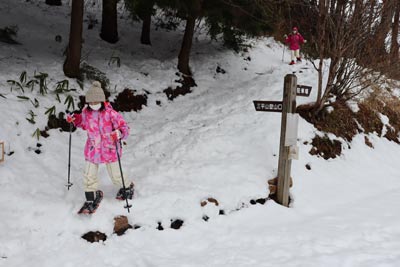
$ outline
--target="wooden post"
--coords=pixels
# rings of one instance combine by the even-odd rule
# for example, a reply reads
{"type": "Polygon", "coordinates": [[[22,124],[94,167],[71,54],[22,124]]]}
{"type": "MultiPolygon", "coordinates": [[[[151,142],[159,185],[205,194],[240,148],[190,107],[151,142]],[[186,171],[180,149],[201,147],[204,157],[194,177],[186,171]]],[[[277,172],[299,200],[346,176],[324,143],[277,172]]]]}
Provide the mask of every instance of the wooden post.
{"type": "Polygon", "coordinates": [[[291,173],[291,159],[289,159],[289,146],[285,146],[285,142],[287,123],[287,113],[295,113],[296,107],[297,77],[293,74],[289,74],[285,76],[284,83],[283,103],[281,125],[280,147],[279,152],[278,175],[277,202],[287,207],[289,206],[289,189],[291,173]]]}
{"type": "Polygon", "coordinates": [[[4,160],[4,142],[2,141],[0,141],[0,162],[3,162],[4,160]]]}

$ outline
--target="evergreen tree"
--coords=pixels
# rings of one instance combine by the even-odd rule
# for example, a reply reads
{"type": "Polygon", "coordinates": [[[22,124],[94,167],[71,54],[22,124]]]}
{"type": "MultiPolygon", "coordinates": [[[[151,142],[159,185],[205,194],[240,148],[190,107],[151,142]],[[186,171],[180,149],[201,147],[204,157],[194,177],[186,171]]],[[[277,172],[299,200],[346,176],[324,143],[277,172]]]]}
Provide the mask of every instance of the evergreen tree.
{"type": "Polygon", "coordinates": [[[211,37],[215,39],[222,34],[223,41],[225,46],[238,51],[244,47],[244,39],[250,37],[254,37],[271,33],[272,31],[275,18],[274,11],[276,8],[276,4],[271,1],[259,1],[237,0],[216,0],[214,1],[207,1],[205,7],[205,15],[211,37]]]}

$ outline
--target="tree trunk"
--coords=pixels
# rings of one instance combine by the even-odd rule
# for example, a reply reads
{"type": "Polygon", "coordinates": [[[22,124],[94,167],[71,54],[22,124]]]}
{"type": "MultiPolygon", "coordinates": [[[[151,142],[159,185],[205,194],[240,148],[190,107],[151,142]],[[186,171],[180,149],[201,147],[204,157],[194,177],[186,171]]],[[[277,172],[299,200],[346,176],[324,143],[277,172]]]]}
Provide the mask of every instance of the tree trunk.
{"type": "Polygon", "coordinates": [[[399,45],[398,40],[399,32],[399,28],[400,18],[399,20],[400,14],[400,2],[399,0],[396,6],[395,14],[392,28],[391,55],[391,62],[395,63],[398,62],[399,62],[399,45]]]}
{"type": "Polygon", "coordinates": [[[334,80],[336,76],[337,75],[335,75],[338,69],[338,66],[340,58],[331,58],[331,62],[330,64],[328,76],[327,83],[324,93],[321,98],[320,100],[315,107],[314,112],[314,116],[316,116],[322,111],[325,106],[325,104],[328,100],[328,99],[331,95],[332,89],[333,91],[334,80]]]}
{"type": "Polygon", "coordinates": [[[81,57],[82,37],[82,31],[84,0],[73,0],[72,2],[69,41],[66,58],[63,67],[64,74],[68,77],[73,78],[78,78],[80,74],[80,61],[81,57]]]}
{"type": "Polygon", "coordinates": [[[104,40],[110,43],[115,43],[119,40],[118,35],[117,12],[117,4],[118,0],[103,0],[102,5],[103,6],[102,13],[102,23],[100,37],[104,40]]]}
{"type": "Polygon", "coordinates": [[[374,26],[374,22],[375,16],[374,16],[376,5],[376,1],[378,0],[370,0],[369,3],[370,10],[369,11],[368,21],[367,25],[369,28],[369,32],[372,32],[372,30],[374,26]]]}
{"type": "Polygon", "coordinates": [[[44,2],[48,5],[55,6],[61,6],[62,4],[61,0],[46,0],[46,2],[44,2]]]}
{"type": "Polygon", "coordinates": [[[378,26],[375,36],[375,42],[376,42],[374,46],[376,50],[374,52],[375,56],[382,57],[382,61],[383,60],[385,59],[387,55],[385,41],[391,27],[391,24],[394,12],[394,6],[395,0],[384,0],[382,9],[381,14],[381,20],[378,26]]]}
{"type": "Polygon", "coordinates": [[[319,2],[319,15],[317,23],[317,27],[318,31],[317,41],[319,52],[319,56],[318,79],[318,88],[316,105],[320,105],[321,101],[323,86],[322,82],[323,80],[323,68],[325,56],[326,42],[326,23],[328,14],[328,7],[325,1],[325,0],[319,2]]]}
{"type": "Polygon", "coordinates": [[[184,34],[180,52],[178,58],[178,69],[182,74],[190,76],[192,75],[189,65],[190,54],[194,32],[195,27],[196,19],[200,16],[202,9],[203,0],[195,0],[188,4],[189,10],[188,15],[186,21],[185,32],[184,34]]]}
{"type": "Polygon", "coordinates": [[[185,75],[191,76],[192,74],[190,70],[189,63],[191,47],[192,47],[192,41],[194,33],[196,17],[194,16],[189,16],[187,19],[186,24],[185,31],[184,35],[180,52],[178,58],[178,70],[185,75]]]}
{"type": "Polygon", "coordinates": [[[362,24],[362,22],[363,12],[366,11],[363,6],[363,4],[362,0],[356,0],[354,4],[354,11],[352,19],[352,24],[353,24],[357,23],[362,24]]]}
{"type": "Polygon", "coordinates": [[[320,57],[319,61],[318,72],[318,86],[317,97],[316,104],[320,104],[322,95],[323,85],[323,71],[324,59],[320,57]]]}
{"type": "Polygon", "coordinates": [[[151,21],[151,12],[144,14],[143,18],[141,19],[143,20],[141,36],[141,43],[147,45],[151,45],[150,35],[151,21]]]}

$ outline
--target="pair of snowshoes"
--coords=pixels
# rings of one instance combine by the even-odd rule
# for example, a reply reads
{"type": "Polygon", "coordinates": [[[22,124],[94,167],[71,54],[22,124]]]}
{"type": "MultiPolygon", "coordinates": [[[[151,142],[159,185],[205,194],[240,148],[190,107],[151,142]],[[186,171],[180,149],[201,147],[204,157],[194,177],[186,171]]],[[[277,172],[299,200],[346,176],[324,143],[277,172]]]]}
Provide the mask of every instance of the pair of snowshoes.
{"type": "Polygon", "coordinates": [[[78,214],[90,214],[95,213],[101,202],[103,198],[103,192],[100,190],[95,191],[97,192],[85,192],[87,200],[78,212],[78,214]],[[95,198],[94,196],[95,194],[95,198]]]}
{"type": "Polygon", "coordinates": [[[134,184],[132,183],[128,186],[130,187],[125,188],[125,191],[124,188],[120,188],[118,192],[117,191],[116,199],[118,200],[122,200],[122,201],[126,199],[132,200],[134,193],[134,184]]]}
{"type": "MultiPolygon", "coordinates": [[[[103,192],[99,190],[95,191],[97,192],[85,192],[85,194],[87,201],[86,201],[78,212],[78,214],[91,214],[95,213],[101,202],[103,198],[103,192]]],[[[127,199],[132,200],[134,193],[134,185],[132,182],[129,187],[125,188],[120,188],[118,192],[117,191],[116,199],[120,200],[122,201],[127,199]]]]}
{"type": "MultiPolygon", "coordinates": [[[[300,57],[299,56],[297,59],[297,63],[303,62],[302,61],[300,57]]],[[[290,65],[294,65],[295,63],[295,61],[293,60],[288,64],[290,65]]]]}

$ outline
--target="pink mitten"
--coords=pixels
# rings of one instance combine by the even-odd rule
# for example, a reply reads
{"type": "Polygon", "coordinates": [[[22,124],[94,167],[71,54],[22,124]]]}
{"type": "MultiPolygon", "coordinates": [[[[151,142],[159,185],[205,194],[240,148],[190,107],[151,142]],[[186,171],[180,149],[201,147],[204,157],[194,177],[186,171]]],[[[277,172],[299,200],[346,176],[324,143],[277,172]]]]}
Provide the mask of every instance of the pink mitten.
{"type": "Polygon", "coordinates": [[[75,120],[74,115],[75,114],[67,114],[66,119],[67,122],[70,123],[71,123],[75,120]]]}
{"type": "Polygon", "coordinates": [[[117,130],[113,131],[110,135],[111,139],[115,142],[119,140],[121,138],[121,134],[119,130],[117,130]]]}

